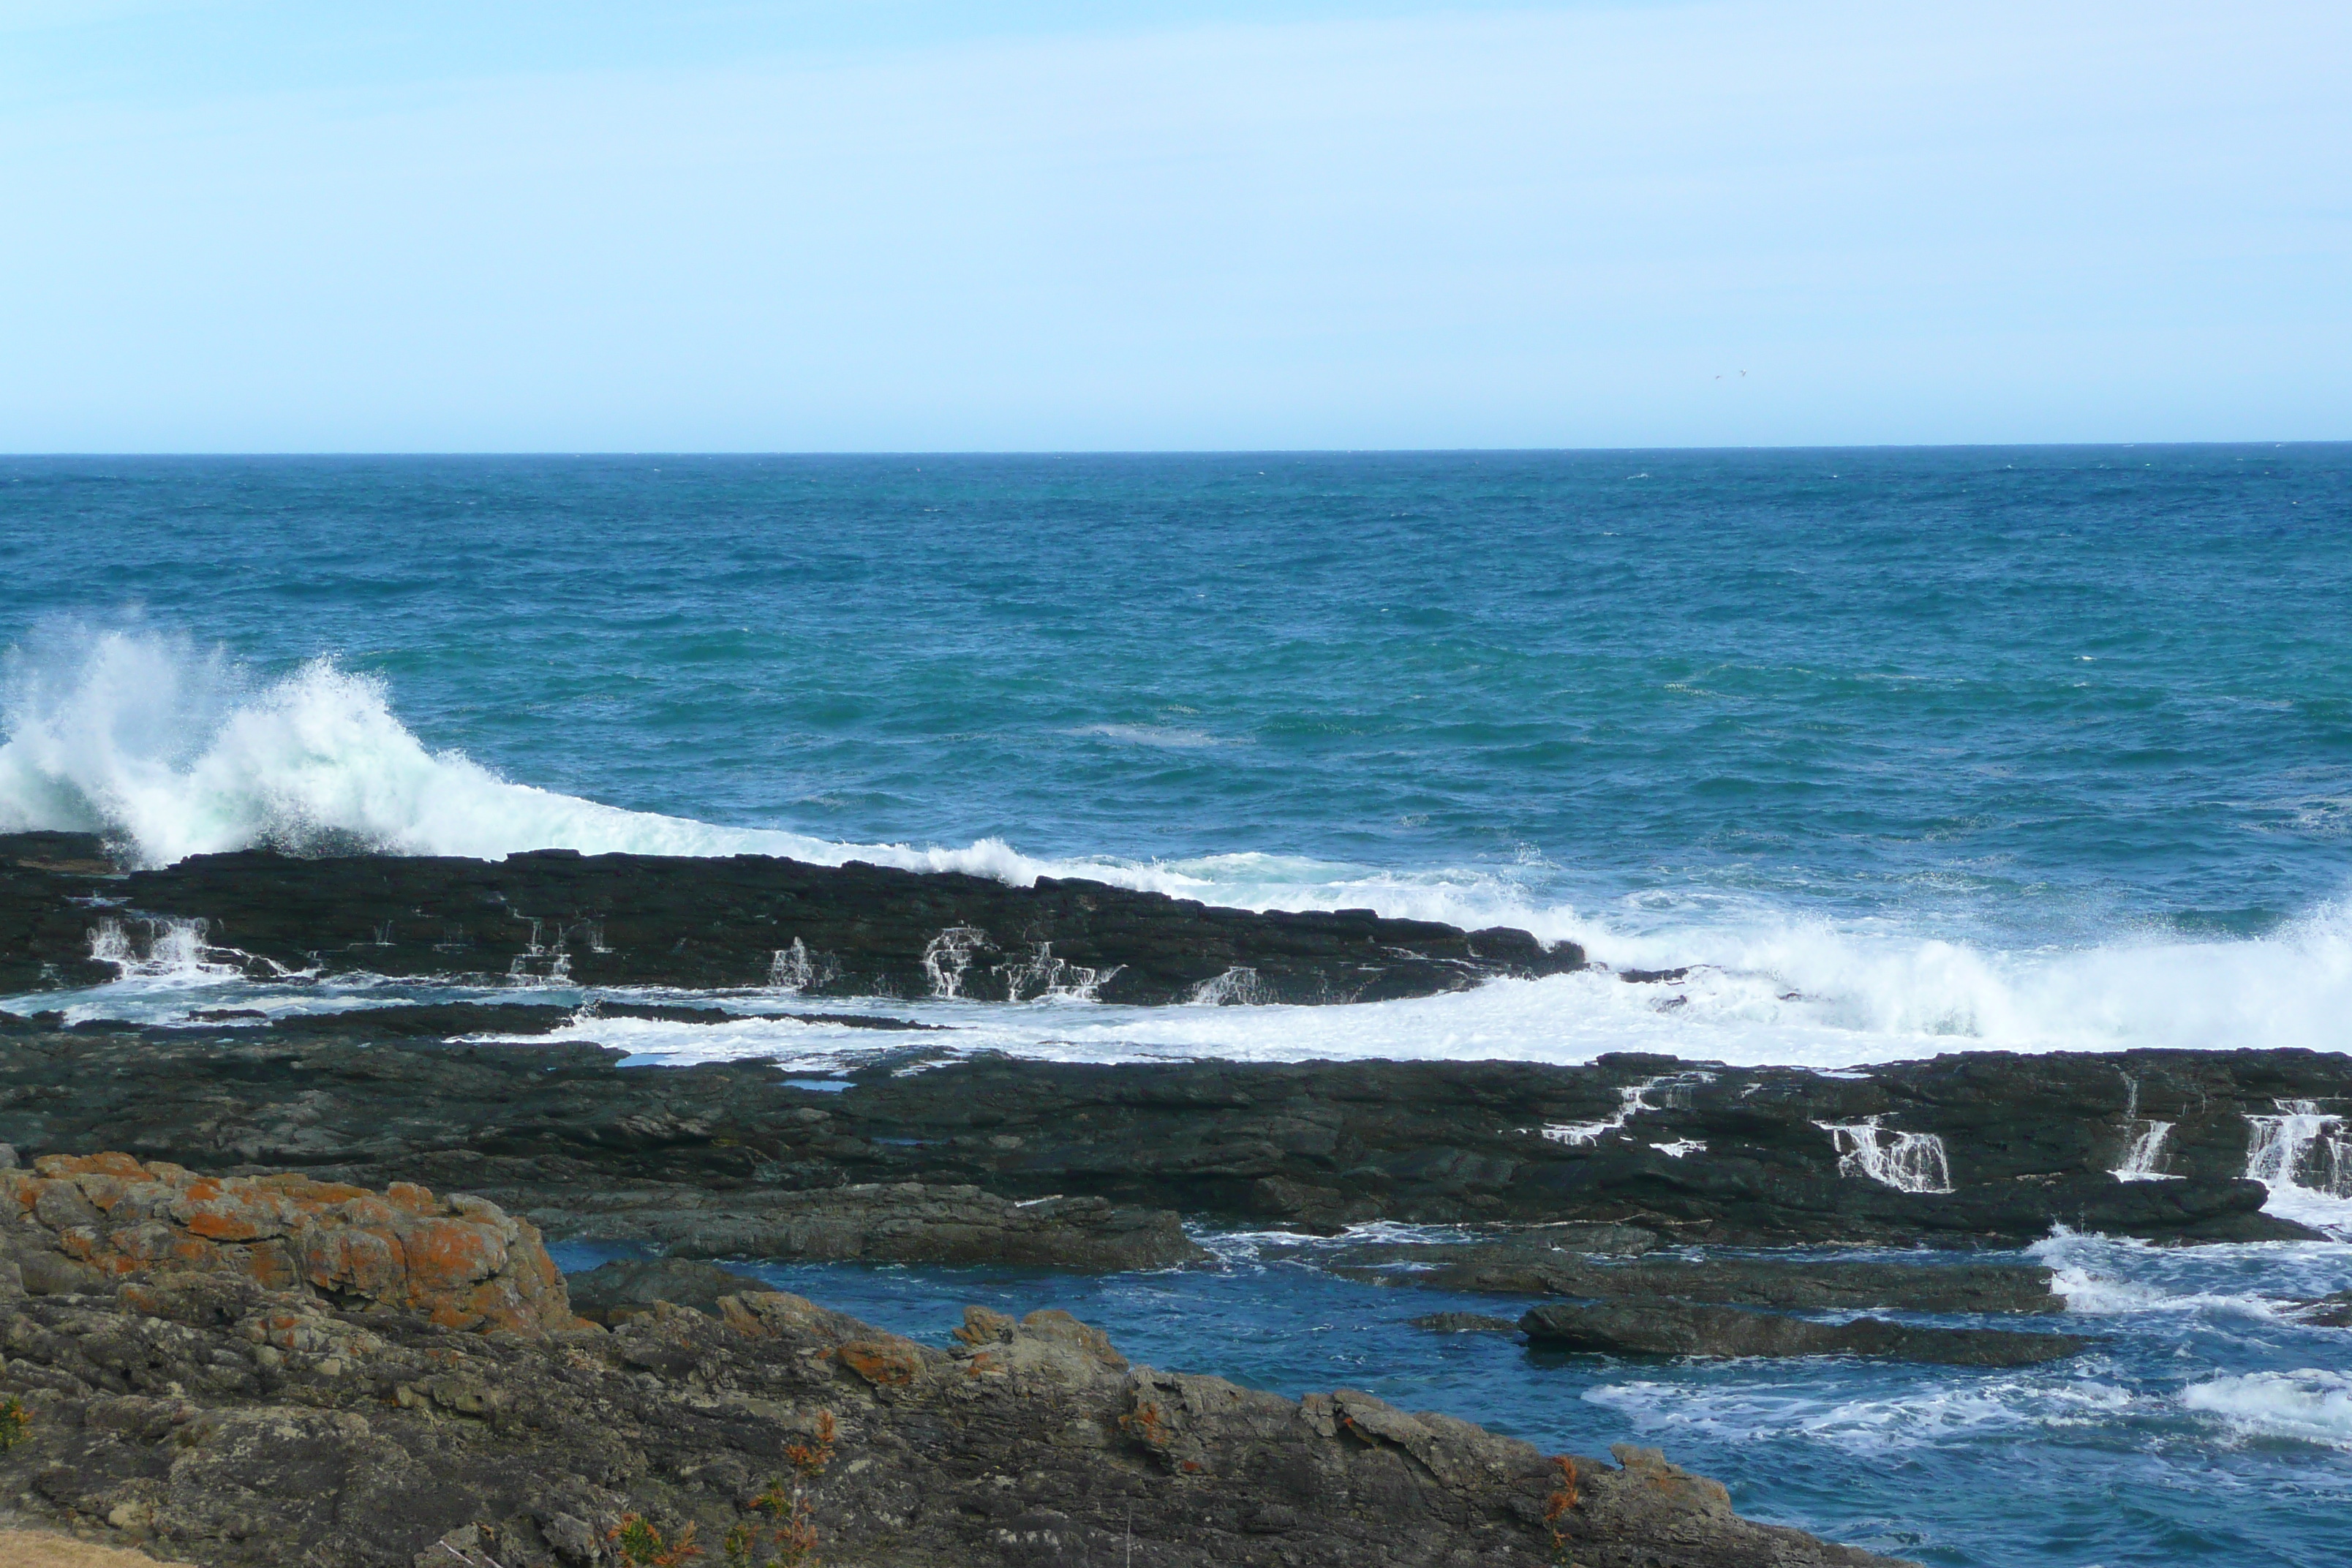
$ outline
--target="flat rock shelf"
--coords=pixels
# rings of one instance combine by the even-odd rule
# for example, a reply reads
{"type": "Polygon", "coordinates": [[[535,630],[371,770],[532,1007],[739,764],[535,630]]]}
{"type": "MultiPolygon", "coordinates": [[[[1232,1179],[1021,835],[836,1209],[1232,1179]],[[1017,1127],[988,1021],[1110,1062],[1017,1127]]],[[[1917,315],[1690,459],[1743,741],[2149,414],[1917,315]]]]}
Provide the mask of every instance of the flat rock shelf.
{"type": "MultiPolygon", "coordinates": [[[[488,1194],[558,1238],[612,1233],[713,1255],[759,1245],[770,1254],[950,1258],[957,1227],[990,1226],[1035,1250],[1069,1237],[1075,1268],[1181,1260],[1167,1214],[1330,1233],[1368,1221],[1616,1227],[1579,1252],[1666,1245],[2020,1247],[2060,1226],[2170,1241],[2308,1240],[2313,1231],[2265,1210],[2273,1187],[2326,1152],[2282,1146],[2280,1105],[2352,1106],[2352,1057],[2299,1051],[2032,1056],[1968,1053],[1830,1075],[1615,1055],[1579,1068],[1496,1062],[1082,1065],[974,1057],[904,1071],[895,1058],[815,1089],[756,1058],[661,1070],[620,1068],[624,1053],[586,1043],[481,1045],[419,1037],[405,1009],[291,1027],[154,1027],[0,1017],[0,1139],[27,1152],[85,1151],[102,1139],[137,1153],[216,1168],[301,1166],[325,1178],[375,1184],[397,1180],[488,1194]],[[2162,1181],[2119,1176],[2149,1116],[2168,1121],[2162,1181]],[[1898,1147],[1933,1155],[1932,1181],[1893,1163],[1898,1147]],[[909,1211],[879,1248],[843,1237],[883,1235],[894,1203],[909,1211]]],[[[1568,1268],[1558,1257],[1462,1256],[1442,1260],[1507,1289],[1511,1269],[1568,1268]]]]}
{"type": "Polygon", "coordinates": [[[678,858],[537,851],[499,860],[364,855],[300,858],[261,850],[194,857],[165,868],[117,872],[100,839],[80,834],[0,835],[0,992],[111,979],[109,953],[140,957],[172,941],[261,977],[298,971],[449,978],[562,978],[581,984],[787,988],[798,994],[1024,1000],[1053,994],[1149,1005],[1220,995],[1237,1001],[1338,1004],[1459,991],[1492,976],[1561,973],[1584,965],[1582,950],[1505,928],[1476,931],[1353,910],[1272,914],[1222,908],[1083,880],[1042,878],[1027,888],[959,873],[919,873],[858,863],[829,868],[770,857],[678,858]]]}

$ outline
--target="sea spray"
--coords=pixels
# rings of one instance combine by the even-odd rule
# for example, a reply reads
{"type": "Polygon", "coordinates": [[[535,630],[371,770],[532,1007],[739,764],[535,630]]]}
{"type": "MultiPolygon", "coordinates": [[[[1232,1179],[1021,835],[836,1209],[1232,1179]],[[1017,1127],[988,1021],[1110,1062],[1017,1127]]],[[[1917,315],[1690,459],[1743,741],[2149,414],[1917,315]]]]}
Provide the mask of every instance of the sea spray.
{"type": "MultiPolygon", "coordinates": [[[[604,805],[510,781],[455,750],[428,748],[394,714],[385,680],[319,658],[272,682],[183,637],[116,629],[52,633],[10,655],[0,759],[0,829],[58,828],[103,832],[145,864],[257,846],[498,858],[531,847],[698,856],[756,853],[981,875],[1023,886],[1043,876],[1083,878],[1253,910],[1357,908],[1476,929],[1504,924],[1582,943],[1600,963],[1634,971],[1693,965],[1675,986],[1612,983],[1544,988],[1497,1034],[1467,998],[1412,1021],[1438,1031],[1422,1045],[1376,1026],[1365,1037],[1413,1054],[1434,1047],[1580,1058],[1610,1045],[1743,1061],[1779,1059],[1828,1065],[1965,1047],[2031,1050],[2273,1046],[2342,1048],[2341,1019],[2352,1016],[2352,911],[2332,904],[2262,938],[2198,942],[2133,939],[2085,949],[2003,952],[1906,931],[1900,924],[1851,931],[1748,901],[1662,916],[1638,900],[1566,902],[1546,897],[1528,867],[1486,865],[1390,869],[1250,850],[1168,860],[1032,857],[992,837],[958,847],[835,841],[780,828],[725,826],[604,805]]],[[[1254,994],[1245,975],[1202,986],[1202,1003],[1246,1003],[1254,994]]],[[[1023,991],[1081,997],[1084,985],[1023,973],[1023,991]]],[[[962,979],[942,962],[941,994],[955,994],[962,979]]]]}

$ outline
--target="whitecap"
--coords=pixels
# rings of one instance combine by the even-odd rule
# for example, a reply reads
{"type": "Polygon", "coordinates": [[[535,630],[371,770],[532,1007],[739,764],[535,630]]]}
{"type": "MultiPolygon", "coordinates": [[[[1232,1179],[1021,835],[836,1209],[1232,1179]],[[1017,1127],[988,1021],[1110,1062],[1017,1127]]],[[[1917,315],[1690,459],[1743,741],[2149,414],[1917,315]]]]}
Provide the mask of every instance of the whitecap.
{"type": "Polygon", "coordinates": [[[2352,1449],[2352,1374],[2327,1370],[2307,1368],[2288,1372],[2261,1372],[2224,1376],[2191,1385],[2181,1394],[2181,1403],[2188,1410],[2219,1417],[2235,1433],[2243,1437],[2287,1438],[2352,1449]]]}

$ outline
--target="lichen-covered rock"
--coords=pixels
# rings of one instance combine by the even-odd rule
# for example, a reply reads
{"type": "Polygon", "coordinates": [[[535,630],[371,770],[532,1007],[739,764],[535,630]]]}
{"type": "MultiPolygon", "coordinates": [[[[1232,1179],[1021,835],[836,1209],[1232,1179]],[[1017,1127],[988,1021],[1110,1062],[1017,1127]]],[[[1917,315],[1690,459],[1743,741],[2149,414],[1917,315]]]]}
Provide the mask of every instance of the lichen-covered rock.
{"type": "Polygon", "coordinates": [[[1538,1568],[1567,1560],[1592,1568],[1889,1568],[1884,1559],[1736,1517],[1722,1489],[1643,1450],[1619,1450],[1620,1465],[1553,1455],[1444,1416],[1410,1413],[1353,1390],[1293,1400],[1210,1377],[1129,1365],[1099,1331],[1056,1310],[1013,1319],[976,1306],[941,1351],[779,1291],[722,1296],[716,1317],[662,1301],[614,1326],[533,1335],[462,1333],[408,1311],[343,1310],[310,1289],[269,1291],[247,1276],[216,1268],[158,1272],[99,1294],[30,1296],[0,1307],[0,1387],[31,1415],[22,1441],[0,1455],[0,1497],[33,1518],[216,1568],[391,1568],[469,1561],[520,1568],[611,1568],[613,1531],[635,1513],[674,1543],[692,1526],[705,1545],[792,1517],[824,1562],[908,1568],[1066,1568],[1133,1560],[1176,1568],[1538,1568]],[[785,1514],[772,1500],[798,1491],[806,1512],[785,1514]]]}
{"type": "Polygon", "coordinates": [[[541,1332],[574,1326],[563,1283],[534,1227],[482,1199],[460,1195],[444,1199],[414,1184],[394,1183],[383,1193],[286,1173],[247,1177],[207,1177],[166,1162],[143,1163],[123,1152],[41,1156],[30,1171],[0,1171],[0,1232],[21,1289],[33,1294],[93,1293],[127,1283],[205,1272],[234,1274],[270,1291],[314,1293],[324,1300],[415,1311],[446,1329],[541,1332]]]}

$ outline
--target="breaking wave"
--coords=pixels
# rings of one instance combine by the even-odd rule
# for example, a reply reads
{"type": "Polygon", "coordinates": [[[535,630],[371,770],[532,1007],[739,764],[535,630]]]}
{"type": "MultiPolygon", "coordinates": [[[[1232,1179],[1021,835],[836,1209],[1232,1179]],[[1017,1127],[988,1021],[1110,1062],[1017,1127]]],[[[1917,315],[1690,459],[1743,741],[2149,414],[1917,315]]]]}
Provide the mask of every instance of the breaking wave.
{"type": "Polygon", "coordinates": [[[2245,1437],[2299,1440],[2339,1447],[2352,1447],[2352,1375],[2323,1369],[2301,1369],[2290,1372],[2260,1372],[2218,1378],[2186,1388],[2181,1398],[2187,1409],[2217,1417],[2245,1437]]]}
{"type": "MultiPolygon", "coordinates": [[[[1176,860],[1034,858],[994,837],[955,847],[836,842],[780,828],[735,827],[615,807],[512,781],[456,751],[428,748],[394,713],[383,681],[321,659],[269,682],[188,640],[142,631],[53,631],[7,656],[0,766],[0,831],[47,828],[102,832],[145,865],[257,846],[486,858],[544,847],[686,856],[779,855],[825,865],[858,860],[923,871],[961,871],[1024,885],[1042,876],[1075,876],[1255,910],[1359,907],[1472,928],[1505,924],[1583,943],[1597,961],[1623,970],[1695,966],[1676,979],[1636,985],[1578,976],[1392,1007],[1391,1053],[1534,1055],[1561,1060],[1600,1049],[1647,1048],[1743,1061],[1855,1062],[1953,1048],[2104,1049],[2138,1046],[2342,1048],[2352,1007],[2352,910],[2332,905],[2263,940],[2197,942],[2126,940],[2077,951],[2003,952],[1898,927],[1861,933],[1767,908],[1726,906],[1699,918],[1658,913],[1631,901],[1564,903],[1508,867],[1399,871],[1252,852],[1176,860]]],[[[1184,1030],[1205,1045],[1237,1024],[1203,1017],[1184,1030]]],[[[1387,1034],[1364,1008],[1349,1024],[1351,1037],[1387,1034]]]]}

